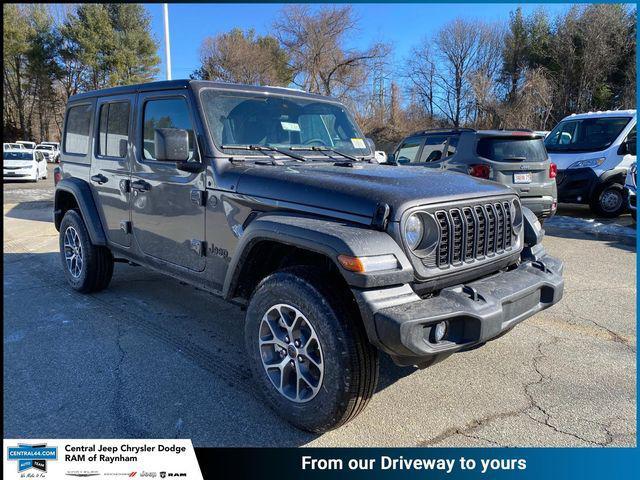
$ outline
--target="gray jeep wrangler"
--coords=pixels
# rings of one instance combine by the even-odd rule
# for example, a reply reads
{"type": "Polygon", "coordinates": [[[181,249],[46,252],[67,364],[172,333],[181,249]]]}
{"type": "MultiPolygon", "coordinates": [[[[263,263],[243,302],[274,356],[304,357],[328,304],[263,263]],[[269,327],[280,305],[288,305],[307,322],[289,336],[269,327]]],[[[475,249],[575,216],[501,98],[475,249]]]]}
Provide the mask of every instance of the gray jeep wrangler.
{"type": "Polygon", "coordinates": [[[55,225],[60,233],[60,254],[66,278],[74,290],[90,293],[106,288],[112,277],[114,261],[140,264],[219,295],[246,308],[245,340],[254,380],[273,409],[298,428],[319,433],[344,424],[361,412],[376,389],[379,350],[386,353],[398,364],[426,367],[458,351],[469,350],[501,335],[526,318],[558,302],[563,294],[562,262],[546,254],[541,242],[544,232],[532,211],[522,207],[514,191],[499,184],[458,173],[374,163],[373,151],[346,108],[336,100],[289,89],[222,84],[200,81],[170,81],[102,90],[71,96],[66,110],[61,161],[55,193],[55,225]]]}

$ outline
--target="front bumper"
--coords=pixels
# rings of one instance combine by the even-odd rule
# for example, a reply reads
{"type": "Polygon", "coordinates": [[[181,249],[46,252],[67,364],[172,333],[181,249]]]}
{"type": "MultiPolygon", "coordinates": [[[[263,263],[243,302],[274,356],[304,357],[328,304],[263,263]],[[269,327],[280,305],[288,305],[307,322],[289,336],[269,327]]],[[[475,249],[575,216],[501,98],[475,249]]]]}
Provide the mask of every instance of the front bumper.
{"type": "Polygon", "coordinates": [[[14,179],[18,180],[23,179],[35,179],[37,176],[37,170],[32,168],[28,167],[27,168],[13,169],[3,169],[3,179],[14,179]]]}
{"type": "Polygon", "coordinates": [[[397,364],[427,366],[443,359],[455,352],[476,347],[506,332],[520,322],[536,313],[557,303],[563,296],[563,262],[548,255],[544,255],[536,260],[525,261],[512,270],[501,272],[472,282],[443,289],[435,296],[423,299],[417,296],[408,285],[383,290],[354,292],[362,314],[370,341],[390,355],[397,364]],[[440,342],[433,341],[433,330],[436,323],[447,321],[447,332],[440,342]]]}
{"type": "Polygon", "coordinates": [[[565,203],[589,203],[593,191],[599,180],[598,175],[590,168],[576,168],[574,169],[558,170],[556,179],[558,192],[558,201],[565,203]]]}

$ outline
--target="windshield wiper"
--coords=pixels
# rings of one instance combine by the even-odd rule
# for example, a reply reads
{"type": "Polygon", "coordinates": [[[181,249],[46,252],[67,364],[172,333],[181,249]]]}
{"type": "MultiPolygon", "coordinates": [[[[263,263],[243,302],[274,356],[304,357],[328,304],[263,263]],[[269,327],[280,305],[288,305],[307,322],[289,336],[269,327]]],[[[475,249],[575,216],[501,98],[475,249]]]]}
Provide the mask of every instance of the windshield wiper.
{"type": "Polygon", "coordinates": [[[324,146],[293,146],[288,148],[293,151],[317,151],[322,153],[326,156],[335,160],[334,158],[327,154],[327,152],[331,152],[339,155],[350,160],[358,162],[364,160],[341,152],[333,148],[328,147],[324,146]]]}
{"type": "MultiPolygon", "coordinates": [[[[293,154],[275,147],[262,145],[221,145],[220,148],[225,149],[250,150],[252,151],[276,152],[302,162],[306,162],[308,160],[301,156],[293,154]]],[[[275,161],[272,155],[268,155],[271,159],[275,161]]]]}

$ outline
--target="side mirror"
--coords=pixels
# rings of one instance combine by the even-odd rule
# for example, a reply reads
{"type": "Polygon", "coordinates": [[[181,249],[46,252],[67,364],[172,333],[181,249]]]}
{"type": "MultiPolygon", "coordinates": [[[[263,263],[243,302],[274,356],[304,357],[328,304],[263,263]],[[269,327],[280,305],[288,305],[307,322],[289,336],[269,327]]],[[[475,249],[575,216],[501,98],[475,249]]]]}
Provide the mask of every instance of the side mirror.
{"type": "Polygon", "coordinates": [[[180,162],[184,162],[188,160],[189,154],[188,131],[184,129],[168,128],[155,128],[154,134],[155,159],[159,161],[180,162]]]}
{"type": "Polygon", "coordinates": [[[627,154],[631,155],[636,156],[637,146],[637,139],[635,138],[631,138],[626,140],[626,146],[627,154]]]}
{"type": "Polygon", "coordinates": [[[396,163],[395,159],[395,155],[396,154],[392,153],[388,155],[387,159],[387,163],[394,164],[396,163]]]}

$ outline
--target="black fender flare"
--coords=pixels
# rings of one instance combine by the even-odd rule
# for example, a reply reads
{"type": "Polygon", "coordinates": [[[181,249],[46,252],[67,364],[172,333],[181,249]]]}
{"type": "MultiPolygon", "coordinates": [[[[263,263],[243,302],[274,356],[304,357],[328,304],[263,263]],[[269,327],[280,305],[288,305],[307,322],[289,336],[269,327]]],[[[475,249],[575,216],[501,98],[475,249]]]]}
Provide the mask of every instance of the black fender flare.
{"type": "Polygon", "coordinates": [[[273,241],[324,255],[333,261],[349,286],[361,288],[378,287],[389,285],[405,284],[413,280],[414,273],[411,264],[398,244],[388,233],[359,225],[330,219],[308,217],[282,213],[267,213],[253,220],[244,231],[237,248],[230,262],[223,288],[223,297],[230,298],[239,282],[239,277],[245,262],[250,257],[253,247],[263,241],[273,241]],[[338,262],[337,257],[342,254],[356,257],[389,254],[395,255],[398,261],[398,269],[380,272],[356,273],[345,270],[338,262]]]}
{"type": "Polygon", "coordinates": [[[618,183],[624,186],[626,178],[627,173],[627,169],[623,168],[615,168],[604,172],[599,178],[597,182],[594,182],[590,194],[591,199],[595,194],[603,185],[611,183],[618,183]]]}
{"type": "Polygon", "coordinates": [[[107,245],[107,241],[99,214],[93,198],[90,185],[86,182],[77,178],[67,178],[61,180],[56,186],[54,200],[54,220],[55,226],[58,231],[64,214],[59,203],[61,192],[66,192],[70,194],[74,197],[83,218],[91,240],[94,245],[107,245]]]}

